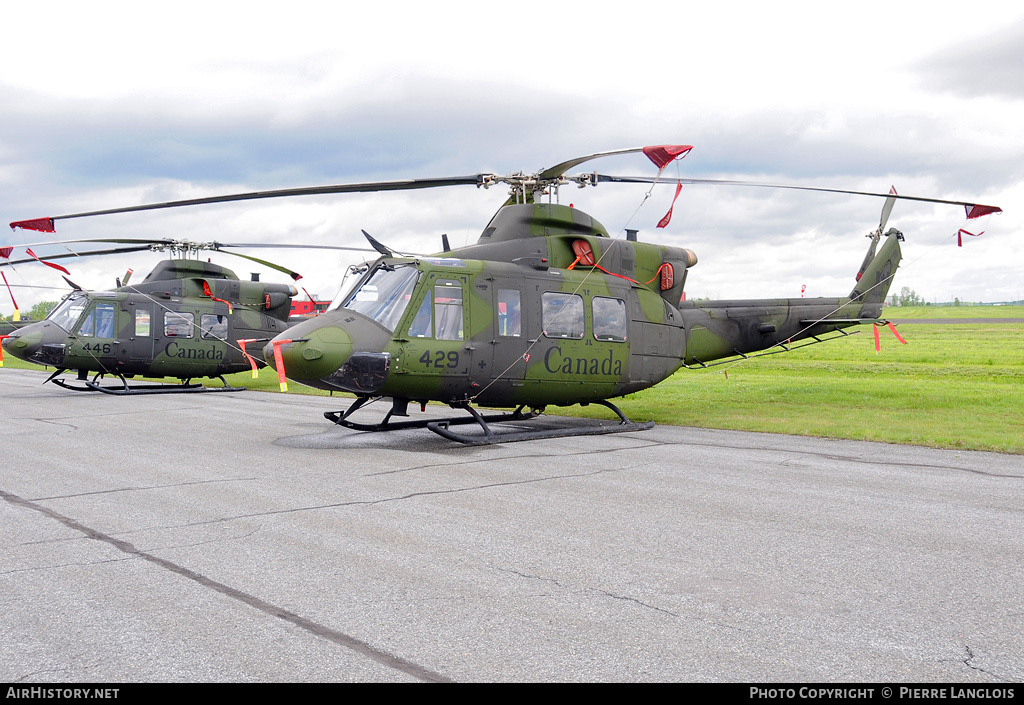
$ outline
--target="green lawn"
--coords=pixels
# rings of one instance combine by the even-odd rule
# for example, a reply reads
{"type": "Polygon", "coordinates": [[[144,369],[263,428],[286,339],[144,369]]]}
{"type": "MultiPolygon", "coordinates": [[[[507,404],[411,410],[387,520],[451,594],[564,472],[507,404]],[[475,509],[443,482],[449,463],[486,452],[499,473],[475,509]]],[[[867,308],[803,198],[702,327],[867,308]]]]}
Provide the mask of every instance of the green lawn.
{"type": "Polygon", "coordinates": [[[991,318],[1024,318],[1024,306],[960,305],[962,306],[926,306],[904,307],[888,307],[884,309],[883,316],[897,320],[908,319],[991,318]]]}
{"type": "MultiPolygon", "coordinates": [[[[887,329],[882,331],[882,351],[876,355],[870,326],[860,334],[782,354],[750,359],[703,370],[681,370],[666,382],[622,400],[620,406],[633,420],[654,420],[658,423],[916,444],[937,447],[1024,453],[1024,324],[928,325],[903,324],[898,329],[909,344],[901,345],[887,329]]],[[[587,408],[587,416],[601,413],[587,408]]]]}

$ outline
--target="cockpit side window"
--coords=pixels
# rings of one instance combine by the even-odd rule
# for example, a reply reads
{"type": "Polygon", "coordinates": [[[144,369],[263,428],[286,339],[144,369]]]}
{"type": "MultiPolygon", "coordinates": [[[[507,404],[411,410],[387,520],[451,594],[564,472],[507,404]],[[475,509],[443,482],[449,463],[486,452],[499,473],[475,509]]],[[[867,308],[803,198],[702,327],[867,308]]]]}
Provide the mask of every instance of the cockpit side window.
{"type": "Polygon", "coordinates": [[[461,283],[457,281],[440,280],[434,287],[434,311],[436,340],[462,340],[464,335],[463,320],[463,300],[461,283]]]}
{"type": "Polygon", "coordinates": [[[80,324],[76,332],[81,336],[104,338],[113,338],[114,322],[114,304],[107,302],[97,302],[89,311],[80,324]]]}
{"type": "Polygon", "coordinates": [[[425,338],[433,337],[432,318],[432,294],[429,289],[425,294],[422,302],[409,328],[409,336],[417,338],[425,338]]]}

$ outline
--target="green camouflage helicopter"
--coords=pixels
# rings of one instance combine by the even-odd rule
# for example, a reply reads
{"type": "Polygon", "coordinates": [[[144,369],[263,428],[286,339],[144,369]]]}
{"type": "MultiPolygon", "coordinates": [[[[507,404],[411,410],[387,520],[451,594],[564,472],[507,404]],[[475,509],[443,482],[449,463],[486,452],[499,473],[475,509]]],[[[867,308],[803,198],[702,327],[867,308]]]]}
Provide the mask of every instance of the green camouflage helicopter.
{"type": "MultiPolygon", "coordinates": [[[[896,199],[965,205],[971,218],[1001,209],[954,201],[832,189],[717,180],[661,178],[662,168],[691,151],[689,145],[663,145],[601,153],[573,159],[533,174],[515,173],[350,184],[247,193],[61,216],[65,218],[283,196],[416,189],[458,185],[508,185],[512,192],[473,245],[452,250],[444,239],[443,251],[430,256],[398,256],[364,232],[381,257],[356,269],[362,274],[350,291],[340,293],[327,312],[281,333],[264,347],[263,356],[282,376],[313,387],[354,393],[357,399],[345,412],[326,412],[327,419],[351,429],[375,432],[423,426],[449,439],[470,444],[487,444],[541,438],[642,430],[654,424],[631,422],[609,399],[655,386],[683,366],[704,367],[717,360],[826,340],[857,324],[880,322],[881,307],[899,262],[901,232],[884,228],[896,199]],[[688,271],[698,260],[690,250],[610,237],[603,225],[580,210],[553,202],[561,185],[584,187],[604,182],[655,184],[730,184],[870,195],[887,199],[849,297],[685,302],[683,289],[688,271]],[[595,426],[495,432],[493,422],[526,420],[540,415],[546,407],[575,405],[603,404],[618,416],[618,423],[595,426]],[[593,158],[642,152],[660,169],[656,176],[624,177],[590,173],[567,175],[566,171],[593,158]],[[409,402],[441,402],[468,415],[433,421],[391,421],[407,415],[409,402]],[[351,415],[376,399],[391,399],[391,409],[380,423],[356,423],[351,415]],[[456,433],[450,426],[476,422],[483,434],[456,433]],[[510,413],[482,416],[476,408],[514,408],[510,413]]],[[[52,226],[54,218],[27,222],[52,226]]]]}
{"type": "MultiPolygon", "coordinates": [[[[222,375],[256,368],[239,340],[259,345],[288,328],[292,297],[299,293],[292,285],[239,280],[232,271],[214,263],[180,257],[160,262],[140,284],[129,285],[130,271],[112,291],[85,291],[66,278],[73,288],[43,322],[30,323],[5,332],[2,349],[23,360],[57,369],[47,380],[74,391],[97,391],[113,394],[146,394],[191,391],[237,391],[245,388],[228,386],[222,375]],[[127,378],[138,376],[179,378],[180,384],[129,384],[127,378]],[[205,387],[190,380],[216,376],[224,383],[224,387],[205,387]],[[97,380],[106,374],[120,379],[121,386],[101,386],[97,380]],[[79,385],[68,383],[59,377],[69,370],[77,371],[79,385]]],[[[48,260],[135,251],[169,249],[177,255],[224,247],[219,243],[198,244],[182,241],[133,240],[131,246],[38,258],[9,260],[5,264],[12,265],[36,261],[66,271],[48,260]]],[[[231,252],[235,254],[285,272],[297,279],[300,275],[268,262],[231,252]]]]}

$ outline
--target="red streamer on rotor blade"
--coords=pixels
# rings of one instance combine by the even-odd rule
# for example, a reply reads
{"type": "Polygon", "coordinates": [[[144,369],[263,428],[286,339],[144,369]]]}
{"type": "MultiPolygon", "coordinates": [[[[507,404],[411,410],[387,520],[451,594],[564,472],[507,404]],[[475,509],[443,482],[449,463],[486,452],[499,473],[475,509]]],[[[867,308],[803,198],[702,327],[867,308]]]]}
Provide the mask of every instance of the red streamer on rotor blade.
{"type": "Polygon", "coordinates": [[[2,247],[0,250],[0,258],[9,259],[13,251],[14,247],[2,247]]]}
{"type": "Polygon", "coordinates": [[[2,276],[9,293],[16,313],[19,312],[19,308],[13,296],[13,293],[4,273],[0,271],[0,276],[2,276]]]}
{"type": "Polygon", "coordinates": [[[676,187],[675,194],[669,209],[665,216],[659,221],[656,227],[659,228],[665,228],[670,222],[672,216],[675,203],[682,190],[682,185],[680,181],[676,187]]]}
{"type": "Polygon", "coordinates": [[[693,147],[690,145],[657,145],[642,148],[644,153],[660,170],[676,159],[684,157],[693,147]]]}
{"type": "Polygon", "coordinates": [[[56,270],[63,272],[66,275],[70,276],[70,272],[68,270],[57,264],[40,259],[32,250],[27,248],[26,251],[29,255],[41,263],[56,270]]]}
{"type": "Polygon", "coordinates": [[[970,232],[962,228],[959,229],[957,234],[958,242],[958,247],[962,247],[962,235],[965,234],[974,237],[978,237],[984,234],[984,230],[976,234],[970,232]]]}
{"type": "Polygon", "coordinates": [[[874,339],[876,354],[880,353],[880,339],[879,330],[877,324],[873,323],[873,327],[874,339]]]}
{"type": "Polygon", "coordinates": [[[1002,212],[1001,208],[993,206],[979,205],[973,205],[969,206],[965,206],[966,215],[967,219],[972,219],[993,213],[1002,212]]]}
{"type": "Polygon", "coordinates": [[[54,220],[50,217],[10,222],[11,229],[19,228],[36,231],[53,233],[55,230],[54,220]]]}

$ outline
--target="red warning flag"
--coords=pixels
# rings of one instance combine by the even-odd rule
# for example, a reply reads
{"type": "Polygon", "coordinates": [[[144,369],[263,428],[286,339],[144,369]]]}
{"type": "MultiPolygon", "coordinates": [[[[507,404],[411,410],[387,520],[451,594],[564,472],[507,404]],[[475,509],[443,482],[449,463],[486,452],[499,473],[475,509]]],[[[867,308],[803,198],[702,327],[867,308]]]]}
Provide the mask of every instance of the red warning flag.
{"type": "Polygon", "coordinates": [[[675,159],[685,157],[693,147],[690,145],[659,145],[644,147],[643,150],[644,154],[661,170],[675,159]]]}
{"type": "Polygon", "coordinates": [[[973,205],[969,206],[965,206],[966,215],[967,219],[972,219],[993,213],[1002,212],[1001,208],[993,206],[979,205],[973,205]]]}
{"type": "Polygon", "coordinates": [[[50,217],[10,222],[11,229],[20,228],[29,230],[33,230],[41,232],[55,232],[54,220],[50,217]]]}
{"type": "Polygon", "coordinates": [[[70,272],[66,269],[61,266],[54,263],[45,261],[39,258],[32,250],[27,248],[26,251],[29,255],[41,263],[47,266],[62,272],[70,277],[70,272]]]}
{"type": "Polygon", "coordinates": [[[258,371],[256,361],[246,352],[246,344],[252,342],[257,342],[257,339],[238,339],[237,341],[241,348],[241,352],[249,362],[251,366],[253,379],[258,379],[258,371]]]}
{"type": "Polygon", "coordinates": [[[0,258],[9,259],[13,251],[14,247],[2,247],[0,250],[0,258]]]}
{"type": "Polygon", "coordinates": [[[675,203],[682,190],[682,185],[681,182],[677,184],[676,191],[669,209],[665,216],[661,219],[657,225],[657,228],[665,228],[669,223],[671,219],[675,203]]]}
{"type": "Polygon", "coordinates": [[[291,339],[276,341],[272,341],[273,352],[275,361],[275,366],[278,372],[280,391],[287,392],[287,383],[282,354],[280,349],[282,345],[293,343],[291,339]]]}

